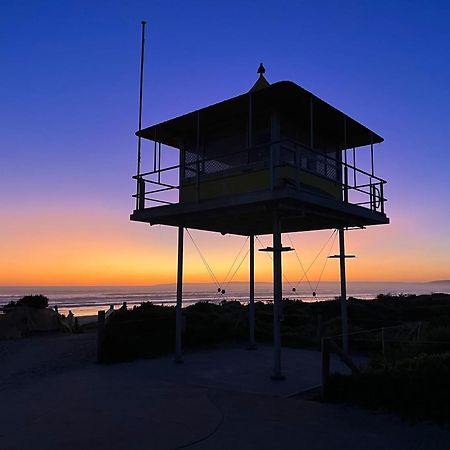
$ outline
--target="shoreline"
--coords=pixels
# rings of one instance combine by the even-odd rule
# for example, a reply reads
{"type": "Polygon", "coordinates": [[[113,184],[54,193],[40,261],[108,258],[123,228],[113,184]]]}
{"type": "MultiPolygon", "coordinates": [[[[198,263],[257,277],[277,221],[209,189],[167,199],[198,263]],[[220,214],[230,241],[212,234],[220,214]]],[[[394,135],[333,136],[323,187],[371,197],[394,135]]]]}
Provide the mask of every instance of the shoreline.
{"type": "MultiPolygon", "coordinates": [[[[16,301],[25,295],[34,294],[43,294],[49,299],[49,306],[53,308],[57,306],[60,312],[66,316],[70,309],[73,314],[79,317],[95,315],[101,310],[106,310],[112,305],[117,308],[125,302],[131,307],[147,302],[157,305],[172,306],[176,304],[176,284],[160,284],[149,286],[0,286],[0,308],[11,301],[16,301]]],[[[381,294],[390,294],[394,295],[405,294],[428,295],[436,292],[450,294],[450,284],[443,280],[436,282],[374,282],[348,281],[347,286],[347,296],[371,301],[381,294]]],[[[244,304],[248,303],[248,283],[240,281],[222,285],[227,292],[223,295],[218,293],[218,288],[212,283],[185,283],[183,287],[183,307],[199,302],[209,302],[217,304],[224,300],[229,301],[236,300],[244,304]]],[[[332,300],[340,296],[340,284],[336,282],[325,281],[319,284],[313,280],[298,282],[293,282],[285,279],[283,285],[283,297],[291,300],[300,299],[305,303],[332,300]],[[312,291],[316,292],[316,296],[312,296],[312,291]]],[[[272,302],[272,284],[268,282],[255,282],[255,301],[272,302]]]]}

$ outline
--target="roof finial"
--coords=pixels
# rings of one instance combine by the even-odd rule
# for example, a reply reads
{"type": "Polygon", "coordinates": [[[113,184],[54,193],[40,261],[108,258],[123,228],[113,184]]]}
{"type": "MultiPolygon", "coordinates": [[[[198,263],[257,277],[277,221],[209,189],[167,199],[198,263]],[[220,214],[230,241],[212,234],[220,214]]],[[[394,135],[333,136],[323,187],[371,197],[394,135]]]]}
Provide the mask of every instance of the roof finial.
{"type": "Polygon", "coordinates": [[[256,73],[260,74],[259,75],[259,77],[252,87],[249,92],[255,92],[262,89],[269,87],[270,85],[264,76],[264,74],[266,70],[261,62],[256,73]]]}

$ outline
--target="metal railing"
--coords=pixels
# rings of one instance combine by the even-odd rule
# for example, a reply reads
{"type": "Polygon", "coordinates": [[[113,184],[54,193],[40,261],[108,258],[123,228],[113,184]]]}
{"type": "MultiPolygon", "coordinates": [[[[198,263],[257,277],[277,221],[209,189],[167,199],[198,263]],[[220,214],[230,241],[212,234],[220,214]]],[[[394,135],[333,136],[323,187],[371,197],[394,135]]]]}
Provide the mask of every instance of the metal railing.
{"type": "Polygon", "coordinates": [[[341,201],[383,213],[386,199],[384,195],[384,185],[386,181],[347,162],[341,161],[327,154],[313,149],[290,139],[285,139],[278,141],[254,146],[234,152],[227,152],[207,158],[200,158],[196,153],[192,152],[196,157],[195,161],[190,161],[161,168],[154,164],[153,170],[132,177],[137,181],[137,192],[133,196],[136,200],[138,210],[154,206],[178,203],[179,199],[173,197],[174,192],[191,183],[196,183],[196,200],[201,201],[200,190],[201,182],[211,177],[228,176],[235,174],[242,174],[263,169],[269,169],[271,181],[269,189],[277,189],[282,180],[279,174],[282,167],[290,167],[294,169],[295,178],[292,188],[301,189],[302,183],[302,173],[309,173],[334,183],[341,192],[341,201]],[[178,182],[167,181],[167,178],[175,178],[178,182]]]}

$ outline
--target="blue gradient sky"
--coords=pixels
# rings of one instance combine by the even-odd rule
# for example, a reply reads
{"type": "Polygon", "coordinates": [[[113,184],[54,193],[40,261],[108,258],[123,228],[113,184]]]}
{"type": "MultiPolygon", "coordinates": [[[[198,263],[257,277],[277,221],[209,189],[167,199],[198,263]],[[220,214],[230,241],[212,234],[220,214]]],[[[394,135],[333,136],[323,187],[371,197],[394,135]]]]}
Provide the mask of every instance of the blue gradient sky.
{"type": "MultiPolygon", "coordinates": [[[[338,2],[234,1],[221,2],[205,1],[0,1],[1,109],[0,198],[3,218],[0,227],[0,284],[150,283],[174,280],[175,233],[169,229],[149,227],[128,222],[134,187],[131,178],[135,170],[139,62],[140,20],[148,20],[144,105],[145,126],[247,91],[255,80],[258,63],[265,62],[268,81],[293,80],[384,136],[385,142],[376,148],[376,173],[388,180],[386,192],[392,225],[349,235],[349,248],[361,256],[353,278],[363,280],[423,280],[450,277],[449,200],[450,153],[447,142],[450,119],[450,2],[438,1],[342,1],[338,2]]],[[[241,246],[238,238],[201,235],[199,242],[212,256],[218,250],[231,254],[241,246]]],[[[328,233],[309,233],[296,237],[308,260],[328,233]]],[[[195,281],[209,280],[188,248],[187,280],[195,281]]],[[[270,267],[261,263],[261,279],[270,278],[270,267]]],[[[330,280],[338,278],[335,267],[324,275],[330,280]]],[[[287,260],[286,271],[295,271],[287,260]]],[[[226,271],[218,259],[218,270],[226,271]]]]}

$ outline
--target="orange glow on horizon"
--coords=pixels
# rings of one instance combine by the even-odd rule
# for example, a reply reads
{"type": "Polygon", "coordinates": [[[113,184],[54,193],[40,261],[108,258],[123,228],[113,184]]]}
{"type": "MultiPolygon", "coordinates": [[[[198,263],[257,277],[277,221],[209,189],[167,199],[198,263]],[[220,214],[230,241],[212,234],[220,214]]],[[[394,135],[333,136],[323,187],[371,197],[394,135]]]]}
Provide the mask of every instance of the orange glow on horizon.
{"type": "MultiPolygon", "coordinates": [[[[149,227],[144,224],[130,223],[127,217],[119,217],[110,212],[83,210],[61,217],[55,214],[41,212],[34,215],[32,225],[26,220],[9,219],[6,215],[2,225],[2,256],[0,260],[0,285],[145,285],[174,283],[176,279],[176,230],[169,227],[149,227]]],[[[423,281],[447,278],[446,254],[436,241],[423,242],[420,246],[411,246],[416,230],[403,223],[347,233],[347,253],[357,254],[357,259],[347,261],[348,281],[423,281]],[[424,248],[433,250],[433,259],[424,264],[421,255],[426,253],[424,248]]],[[[194,231],[192,234],[220,282],[224,279],[245,238],[194,231]]],[[[319,250],[330,235],[330,231],[291,234],[292,239],[305,268],[309,266],[319,250]]],[[[187,234],[185,240],[185,259],[184,282],[189,283],[211,283],[211,279],[187,234]]],[[[304,275],[292,251],[283,255],[283,270],[285,278],[295,284],[304,275]]],[[[272,262],[266,253],[255,252],[256,281],[272,281],[272,262]]],[[[336,260],[328,260],[322,276],[322,281],[337,281],[339,277],[339,267],[336,260]]],[[[308,274],[308,278],[314,281],[318,279],[326,260],[326,248],[308,274]]],[[[248,277],[248,258],[236,274],[234,281],[246,281],[248,277]]],[[[271,243],[271,236],[262,236],[261,240],[264,246],[271,243]]],[[[337,239],[331,253],[338,253],[337,239]]],[[[290,245],[288,237],[283,235],[284,245],[290,245]]],[[[262,245],[256,240],[255,248],[262,245]]]]}

